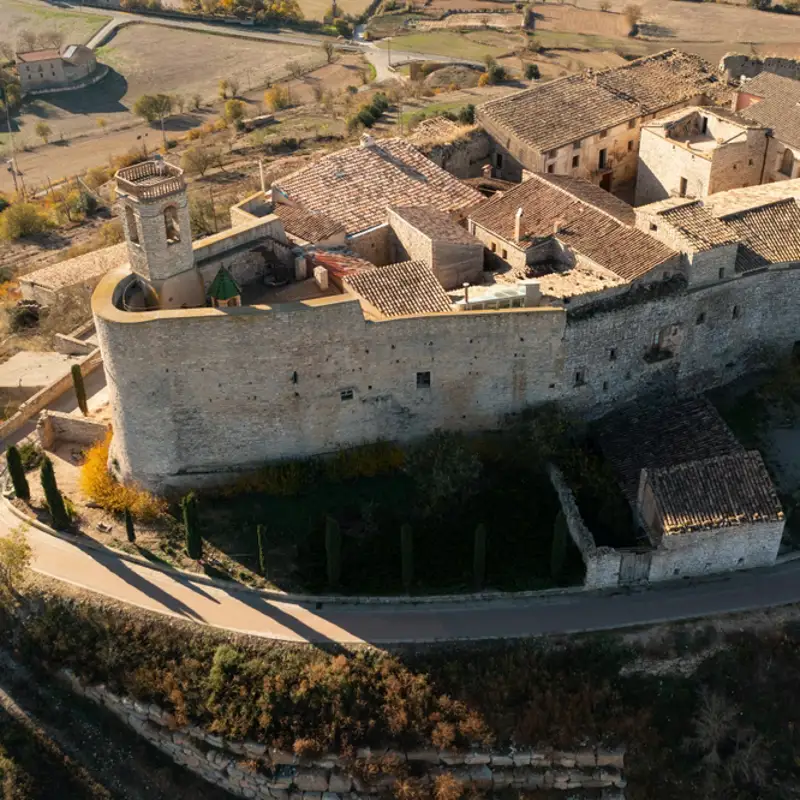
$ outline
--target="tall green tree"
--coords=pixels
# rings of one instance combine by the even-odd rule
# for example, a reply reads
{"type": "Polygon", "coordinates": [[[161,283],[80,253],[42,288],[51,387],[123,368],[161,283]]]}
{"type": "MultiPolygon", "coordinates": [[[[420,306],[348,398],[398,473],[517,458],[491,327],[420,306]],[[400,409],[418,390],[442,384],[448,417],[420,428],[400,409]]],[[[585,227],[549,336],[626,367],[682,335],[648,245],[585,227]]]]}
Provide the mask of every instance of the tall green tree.
{"type": "Polygon", "coordinates": [[[202,559],[202,540],[199,529],[197,503],[197,498],[194,492],[190,492],[181,501],[182,513],[185,531],[186,543],[186,551],[190,558],[197,560],[202,559]]]}
{"type": "Polygon", "coordinates": [[[410,524],[404,524],[401,528],[401,540],[402,578],[403,586],[406,592],[410,592],[414,578],[414,561],[413,530],[410,524]]]}
{"type": "Polygon", "coordinates": [[[480,523],[475,529],[474,540],[473,563],[473,582],[475,590],[479,591],[483,588],[486,574],[486,526],[480,523]]]}
{"type": "Polygon", "coordinates": [[[135,531],[133,517],[130,508],[125,508],[124,514],[124,518],[127,538],[130,543],[135,543],[135,531]]]}
{"type": "Polygon", "coordinates": [[[266,531],[264,525],[258,525],[256,530],[258,551],[259,571],[262,576],[266,576],[267,567],[266,560],[266,531]]]}
{"type": "Polygon", "coordinates": [[[76,398],[79,408],[84,416],[88,416],[88,406],[85,385],[81,369],[79,364],[73,364],[71,368],[71,374],[76,398]]]}
{"type": "Polygon", "coordinates": [[[57,485],[53,464],[50,458],[45,456],[42,463],[41,472],[41,482],[45,497],[46,502],[52,519],[53,524],[56,529],[64,529],[68,528],[70,524],[70,520],[63,497],[57,485]]]}
{"type": "Polygon", "coordinates": [[[326,518],[325,529],[325,541],[327,564],[327,573],[329,588],[336,589],[340,586],[341,572],[341,532],[339,524],[334,518],[330,516],[326,518]]]}
{"type": "Polygon", "coordinates": [[[8,468],[14,489],[15,495],[22,500],[27,502],[30,498],[30,490],[21,457],[19,451],[16,446],[12,445],[8,447],[6,454],[8,468]]]}

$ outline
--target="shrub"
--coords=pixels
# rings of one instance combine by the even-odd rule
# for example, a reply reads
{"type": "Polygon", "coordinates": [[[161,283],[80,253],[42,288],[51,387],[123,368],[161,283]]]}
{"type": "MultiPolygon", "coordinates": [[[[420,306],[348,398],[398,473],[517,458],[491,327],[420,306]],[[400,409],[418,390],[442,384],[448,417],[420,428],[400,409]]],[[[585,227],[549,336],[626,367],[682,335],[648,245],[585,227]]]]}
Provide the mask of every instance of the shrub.
{"type": "Polygon", "coordinates": [[[192,491],[181,500],[181,505],[186,541],[186,551],[190,558],[197,560],[202,559],[202,539],[199,528],[197,504],[197,497],[192,491]]]}
{"type": "Polygon", "coordinates": [[[41,465],[44,454],[41,448],[35,442],[29,441],[24,441],[17,448],[21,459],[24,470],[27,472],[37,468],[41,465]]]}
{"type": "Polygon", "coordinates": [[[540,79],[540,70],[538,65],[534,63],[528,63],[525,68],[525,76],[527,80],[536,80],[540,79]]]}
{"type": "Polygon", "coordinates": [[[275,86],[268,89],[264,92],[264,103],[269,111],[274,112],[287,108],[290,104],[288,90],[280,86],[275,86]]]}
{"type": "Polygon", "coordinates": [[[404,451],[396,445],[386,442],[376,442],[344,450],[338,451],[336,455],[323,461],[323,466],[326,479],[335,482],[365,477],[372,477],[393,472],[402,467],[404,462],[404,451]]]}
{"type": "Polygon", "coordinates": [[[501,83],[507,79],[507,73],[504,67],[495,63],[488,67],[486,75],[487,73],[489,80],[487,81],[491,84],[501,83]]]}
{"type": "Polygon", "coordinates": [[[27,202],[13,203],[0,214],[0,239],[13,240],[42,233],[51,226],[49,218],[37,205],[27,202]]]}
{"type": "Polygon", "coordinates": [[[235,99],[231,99],[226,102],[224,110],[224,117],[228,123],[235,123],[243,119],[245,112],[245,107],[242,101],[235,99]]]}
{"type": "Polygon", "coordinates": [[[58,487],[52,462],[49,457],[44,457],[41,469],[41,482],[46,502],[54,527],[62,530],[68,528],[70,524],[70,517],[63,497],[58,487]]]}
{"type": "Polygon", "coordinates": [[[372,112],[369,107],[365,106],[358,112],[357,117],[359,121],[363,125],[368,128],[373,126],[376,120],[375,116],[372,112]]]}
{"type": "Polygon", "coordinates": [[[340,584],[341,572],[341,532],[340,527],[334,518],[330,517],[326,517],[325,528],[325,542],[327,566],[327,574],[329,587],[334,590],[338,588],[340,584]]]}
{"type": "Polygon", "coordinates": [[[78,406],[84,416],[88,416],[88,407],[86,391],[82,373],[79,364],[73,364],[71,368],[71,375],[75,394],[78,406]]]}
{"type": "Polygon", "coordinates": [[[480,76],[478,80],[478,86],[481,87],[489,85],[490,81],[489,73],[483,72],[480,76]]]}
{"type": "Polygon", "coordinates": [[[17,591],[31,561],[32,553],[31,548],[27,540],[24,526],[19,526],[11,531],[8,536],[0,537],[0,602],[9,602],[17,591]]]}
{"type": "Polygon", "coordinates": [[[474,124],[475,120],[475,107],[473,104],[469,104],[460,109],[458,116],[458,120],[461,124],[468,125],[474,124]]]}
{"type": "Polygon", "coordinates": [[[166,502],[139,488],[120,484],[108,470],[109,449],[112,436],[110,431],[104,440],[95,444],[87,450],[81,471],[80,482],[81,489],[91,501],[108,511],[118,514],[124,513],[125,509],[129,509],[135,517],[144,520],[151,520],[163,515],[166,511],[166,502]]]}
{"type": "Polygon", "coordinates": [[[6,455],[8,468],[14,489],[15,495],[22,500],[27,502],[30,498],[30,489],[27,480],[21,456],[17,447],[12,445],[8,447],[6,455]]]}
{"type": "Polygon", "coordinates": [[[336,29],[337,33],[341,36],[348,38],[352,37],[353,30],[351,25],[345,19],[337,18],[334,22],[334,26],[336,29]]]}

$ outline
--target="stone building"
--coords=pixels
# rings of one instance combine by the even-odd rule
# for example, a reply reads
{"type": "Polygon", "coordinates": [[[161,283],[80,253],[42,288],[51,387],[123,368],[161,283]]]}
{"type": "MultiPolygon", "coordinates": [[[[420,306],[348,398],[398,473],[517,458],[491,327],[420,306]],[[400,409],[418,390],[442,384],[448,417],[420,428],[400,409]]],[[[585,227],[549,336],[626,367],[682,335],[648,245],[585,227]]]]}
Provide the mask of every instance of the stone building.
{"type": "Polygon", "coordinates": [[[25,94],[45,89],[68,89],[70,85],[82,83],[92,76],[98,67],[93,50],[83,45],[71,44],[58,49],[47,49],[16,53],[16,60],[22,93],[25,94]]]}
{"type": "Polygon", "coordinates": [[[477,120],[493,139],[493,161],[497,177],[519,180],[525,171],[569,175],[589,180],[611,191],[635,177],[641,125],[654,118],[688,105],[704,105],[710,102],[727,101],[727,84],[720,81],[713,67],[698,57],[675,50],[669,50],[630,62],[624,66],[597,72],[589,71],[538,84],[531,88],[481,105],[477,110],[477,120]]]}
{"type": "Polygon", "coordinates": [[[643,125],[641,135],[636,183],[636,205],[655,202],[672,196],[698,198],[721,191],[764,183],[771,129],[764,125],[753,122],[739,114],[725,109],[693,107],[681,110],[643,125]]]}
{"type": "MultiPolygon", "coordinates": [[[[163,220],[154,224],[154,255],[133,270],[124,263],[103,278],[91,299],[114,411],[113,455],[121,477],[158,490],[213,484],[272,460],[310,456],[377,439],[409,440],[437,429],[468,430],[493,428],[514,412],[555,400],[591,419],[640,396],[691,394],[728,381],[764,363],[765,354],[789,352],[798,338],[800,240],[792,236],[800,180],[717,193],[699,202],[680,199],[633,210],[591,184],[562,176],[542,175],[485,203],[500,215],[486,228],[513,242],[519,207],[526,234],[551,255],[549,266],[528,260],[525,243],[519,274],[494,256],[480,286],[447,293],[419,257],[392,266],[390,208],[410,204],[397,196],[415,190],[421,204],[470,216],[478,225],[480,208],[466,208],[473,196],[458,181],[454,199],[446,200],[448,178],[391,140],[380,153],[359,147],[355,164],[379,162],[392,183],[361,180],[358,191],[373,197],[373,205],[350,192],[352,155],[343,150],[341,185],[333,155],[322,160],[326,184],[307,171],[303,181],[282,179],[287,198],[344,226],[348,245],[362,233],[382,229],[387,251],[382,266],[352,250],[289,246],[270,197],[247,198],[231,214],[237,223],[226,243],[211,236],[202,284],[208,287],[225,260],[249,253],[253,243],[289,254],[287,272],[256,273],[249,283],[229,268],[242,289],[242,307],[148,308],[147,314],[130,311],[129,288],[147,283],[137,269],[148,269],[155,280],[169,280],[170,262],[158,262],[167,247],[163,220]],[[481,303],[480,291],[495,292],[494,299],[481,303]]],[[[157,192],[161,217],[170,198],[157,192]]]]}

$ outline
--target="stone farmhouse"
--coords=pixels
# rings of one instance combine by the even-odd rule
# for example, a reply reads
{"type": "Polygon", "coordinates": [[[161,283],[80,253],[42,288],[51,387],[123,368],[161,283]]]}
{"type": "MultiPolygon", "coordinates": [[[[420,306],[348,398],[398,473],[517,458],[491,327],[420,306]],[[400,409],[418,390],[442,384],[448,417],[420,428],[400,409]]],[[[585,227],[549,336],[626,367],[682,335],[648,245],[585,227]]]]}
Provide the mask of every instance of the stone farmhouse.
{"type": "Polygon", "coordinates": [[[596,72],[589,71],[539,84],[531,88],[484,104],[477,109],[477,119],[493,140],[493,165],[497,177],[520,181],[524,171],[568,175],[589,180],[610,191],[635,178],[641,127],[653,119],[687,106],[713,104],[727,99],[728,83],[720,80],[713,67],[698,57],[675,50],[670,50],[636,60],[624,66],[596,72]]]}
{"type": "Polygon", "coordinates": [[[90,78],[98,68],[93,50],[81,44],[70,44],[57,49],[49,49],[30,51],[15,54],[22,94],[37,93],[43,90],[63,90],[75,84],[80,84],[90,78]]]}

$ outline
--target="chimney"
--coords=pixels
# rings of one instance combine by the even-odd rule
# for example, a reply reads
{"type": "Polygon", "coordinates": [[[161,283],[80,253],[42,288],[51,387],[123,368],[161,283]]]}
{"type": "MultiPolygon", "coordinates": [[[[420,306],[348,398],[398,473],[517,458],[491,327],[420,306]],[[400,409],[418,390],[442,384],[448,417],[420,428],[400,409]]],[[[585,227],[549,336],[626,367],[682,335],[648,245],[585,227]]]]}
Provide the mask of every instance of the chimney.
{"type": "Polygon", "coordinates": [[[523,210],[521,206],[516,210],[515,216],[514,237],[516,243],[519,243],[521,239],[521,226],[523,214],[523,210]]]}
{"type": "Polygon", "coordinates": [[[367,133],[363,133],[360,140],[360,146],[363,148],[370,148],[375,146],[375,141],[374,137],[367,133]]]}
{"type": "Polygon", "coordinates": [[[527,279],[522,281],[525,288],[525,306],[530,307],[539,306],[541,299],[540,281],[533,279],[527,279]]]}
{"type": "Polygon", "coordinates": [[[466,282],[462,284],[464,291],[464,304],[468,306],[469,300],[469,289],[470,283],[466,282]]]}
{"type": "Polygon", "coordinates": [[[482,178],[489,179],[493,177],[493,168],[491,164],[487,164],[482,167],[482,178]]]}

